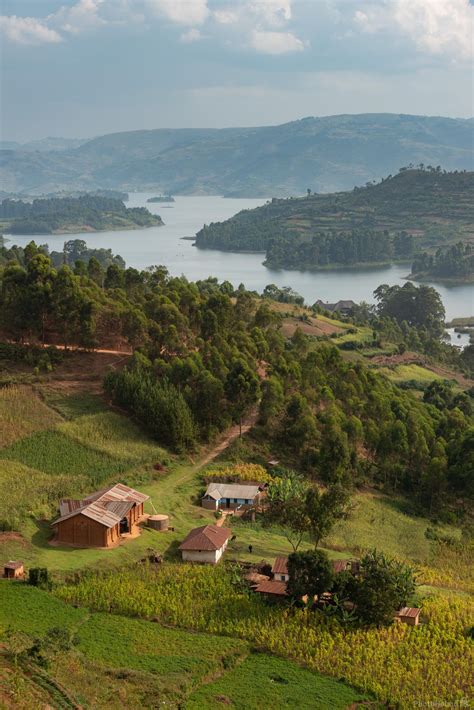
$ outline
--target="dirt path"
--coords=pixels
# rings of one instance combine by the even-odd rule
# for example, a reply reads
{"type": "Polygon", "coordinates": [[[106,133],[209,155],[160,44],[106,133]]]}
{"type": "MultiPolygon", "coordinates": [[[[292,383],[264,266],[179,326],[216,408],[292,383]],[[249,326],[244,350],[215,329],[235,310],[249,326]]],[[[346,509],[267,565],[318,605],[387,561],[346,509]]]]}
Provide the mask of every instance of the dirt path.
{"type": "MultiPolygon", "coordinates": [[[[201,468],[209,463],[230,446],[230,444],[238,438],[240,434],[240,428],[238,424],[227,430],[224,436],[204,457],[197,465],[196,463],[197,468],[201,468]]],[[[253,428],[258,418],[258,409],[254,409],[242,422],[242,436],[253,428]]]]}

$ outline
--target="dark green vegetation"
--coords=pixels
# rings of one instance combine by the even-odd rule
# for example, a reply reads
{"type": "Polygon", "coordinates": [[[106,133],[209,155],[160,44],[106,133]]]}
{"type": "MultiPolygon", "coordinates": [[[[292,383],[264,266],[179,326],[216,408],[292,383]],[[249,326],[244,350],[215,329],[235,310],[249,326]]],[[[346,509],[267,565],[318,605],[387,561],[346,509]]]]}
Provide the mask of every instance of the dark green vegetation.
{"type": "Polygon", "coordinates": [[[146,203],[168,203],[175,202],[175,199],[170,195],[159,195],[161,196],[156,196],[148,199],[146,203]]]}
{"type": "MultiPolygon", "coordinates": [[[[467,478],[462,473],[461,456],[469,439],[473,413],[467,395],[464,408],[440,409],[420,401],[362,363],[344,360],[339,349],[327,342],[316,345],[298,329],[289,342],[280,333],[281,319],[268,303],[241,289],[234,294],[229,284],[220,285],[213,280],[193,284],[182,278],[170,277],[162,266],[142,272],[110,266],[105,273],[93,260],[76,276],[66,265],[55,271],[47,257],[30,250],[26,269],[14,263],[5,266],[1,279],[1,328],[11,338],[92,346],[110,337],[140,346],[125,368],[108,374],[105,387],[113,400],[137,419],[158,442],[178,452],[190,451],[243,417],[260,398],[260,429],[267,442],[311,479],[348,486],[369,483],[408,493],[430,512],[451,507],[459,497],[471,495],[467,478]]],[[[403,333],[406,306],[412,316],[406,330],[424,333],[427,343],[436,342],[441,333],[442,312],[433,289],[409,285],[397,291],[381,288],[381,323],[403,333]]],[[[31,467],[37,466],[34,442],[30,446],[22,442],[18,460],[31,467]]]]}
{"type": "Polygon", "coordinates": [[[474,198],[474,173],[445,173],[438,169],[401,169],[397,175],[349,192],[324,195],[308,195],[304,198],[275,200],[253,210],[242,211],[227,221],[206,226],[196,235],[197,247],[237,251],[266,251],[266,264],[271,267],[314,269],[363,264],[387,263],[396,260],[409,260],[418,249],[459,239],[460,235],[471,238],[474,226],[472,206],[474,198]]]}
{"type": "Polygon", "coordinates": [[[6,199],[0,203],[0,221],[3,231],[13,234],[48,234],[86,231],[90,232],[117,229],[133,229],[163,224],[161,218],[152,214],[145,208],[126,208],[121,200],[103,196],[88,194],[77,198],[72,197],[36,199],[31,202],[6,199]]]}
{"type": "Polygon", "coordinates": [[[281,125],[253,128],[154,130],[110,134],[88,141],[76,148],[62,152],[29,152],[22,150],[1,151],[1,177],[4,190],[18,192],[100,188],[143,189],[180,194],[224,194],[238,196],[282,196],[304,194],[308,188],[316,192],[347,190],[395,171],[409,162],[442,165],[448,170],[472,169],[472,125],[468,120],[392,114],[364,114],[307,118],[281,125]]]}
{"type": "Polygon", "coordinates": [[[442,248],[438,248],[434,254],[424,252],[416,256],[412,265],[412,273],[410,277],[415,280],[431,279],[435,277],[448,281],[472,281],[474,278],[474,250],[471,243],[466,243],[460,242],[449,247],[442,248]]]}

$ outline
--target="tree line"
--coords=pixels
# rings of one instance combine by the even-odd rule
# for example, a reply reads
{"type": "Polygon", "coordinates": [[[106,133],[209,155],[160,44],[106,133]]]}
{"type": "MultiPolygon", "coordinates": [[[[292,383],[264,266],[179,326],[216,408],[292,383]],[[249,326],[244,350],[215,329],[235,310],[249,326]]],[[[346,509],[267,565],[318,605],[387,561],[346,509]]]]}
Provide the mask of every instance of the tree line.
{"type": "Polygon", "coordinates": [[[153,215],[145,208],[126,208],[121,200],[96,194],[88,194],[78,197],[69,197],[36,199],[31,202],[19,200],[5,199],[0,204],[0,219],[9,221],[8,231],[12,234],[47,234],[73,226],[85,225],[96,230],[106,229],[108,226],[127,222],[140,226],[148,226],[154,224],[161,224],[161,219],[153,215]]]}
{"type": "MultiPolygon", "coordinates": [[[[289,341],[281,332],[282,317],[267,299],[213,278],[192,283],[185,278],[171,277],[164,267],[156,266],[143,271],[111,264],[105,271],[95,259],[55,268],[49,258],[32,243],[25,250],[25,266],[13,261],[0,269],[0,326],[3,336],[15,341],[59,343],[92,347],[115,340],[131,344],[135,352],[126,368],[107,377],[106,387],[112,399],[134,416],[158,441],[177,451],[190,450],[234,422],[238,422],[259,402],[259,430],[266,444],[304,473],[306,480],[347,487],[366,483],[409,494],[420,506],[435,512],[454,505],[457,499],[473,495],[471,478],[466,475],[463,459],[472,439],[472,419],[469,396],[445,404],[419,400],[362,363],[345,360],[335,345],[310,339],[298,329],[289,341]]],[[[389,306],[396,295],[416,331],[418,309],[434,295],[410,284],[401,289],[403,298],[386,286],[380,290],[381,301],[389,306]]],[[[387,312],[385,322],[394,322],[387,312]]]]}

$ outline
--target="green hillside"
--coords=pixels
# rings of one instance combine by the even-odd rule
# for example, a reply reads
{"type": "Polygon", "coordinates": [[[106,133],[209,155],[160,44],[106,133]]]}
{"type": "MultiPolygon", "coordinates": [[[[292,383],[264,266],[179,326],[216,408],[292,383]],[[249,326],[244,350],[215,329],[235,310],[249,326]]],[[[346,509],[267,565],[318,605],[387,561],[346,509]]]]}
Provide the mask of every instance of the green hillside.
{"type": "Polygon", "coordinates": [[[24,148],[0,151],[0,175],[3,189],[12,192],[29,192],[36,194],[63,189],[94,189],[98,187],[157,190],[177,194],[222,194],[242,197],[299,195],[310,189],[319,193],[346,190],[388,174],[411,162],[440,165],[449,170],[472,169],[472,125],[469,120],[394,114],[362,114],[306,118],[277,126],[216,129],[162,129],[109,134],[86,142],[74,149],[33,152],[24,148]]]}
{"type": "Polygon", "coordinates": [[[443,172],[439,169],[417,169],[406,169],[377,183],[351,191],[321,195],[312,194],[296,199],[274,199],[261,207],[241,212],[225,222],[205,226],[196,236],[197,247],[237,251],[266,251],[266,264],[274,267],[319,268],[335,264],[344,265],[387,262],[398,259],[408,260],[419,250],[461,239],[471,240],[474,234],[474,214],[472,208],[474,197],[474,172],[443,172]]]}

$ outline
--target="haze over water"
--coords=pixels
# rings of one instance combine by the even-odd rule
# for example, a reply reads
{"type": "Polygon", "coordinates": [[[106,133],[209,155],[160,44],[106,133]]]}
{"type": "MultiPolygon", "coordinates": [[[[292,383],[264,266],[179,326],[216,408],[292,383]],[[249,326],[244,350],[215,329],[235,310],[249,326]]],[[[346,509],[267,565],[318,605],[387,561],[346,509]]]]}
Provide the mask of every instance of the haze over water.
{"type": "MultiPolygon", "coordinates": [[[[115,231],[95,233],[63,235],[11,236],[12,243],[24,245],[34,238],[37,243],[48,243],[51,250],[60,250],[67,239],[84,239],[90,247],[110,249],[124,258],[128,266],[142,269],[151,265],[164,264],[172,275],[183,275],[193,281],[215,275],[220,281],[228,280],[236,286],[243,282],[248,289],[261,292],[267,284],[274,283],[279,286],[290,286],[301,294],[310,305],[318,299],[331,302],[343,299],[373,302],[373,290],[382,283],[403,285],[410,265],[393,265],[386,268],[341,270],[324,272],[305,272],[269,269],[262,265],[264,254],[242,254],[198,249],[182,237],[194,236],[203,225],[224,220],[243,209],[250,209],[264,203],[266,199],[234,199],[215,196],[177,196],[169,209],[161,203],[147,204],[146,200],[157,193],[131,193],[126,207],[146,206],[151,212],[161,215],[166,226],[133,231],[115,231]]],[[[449,287],[433,283],[443,299],[447,319],[474,315],[474,284],[449,287]]]]}

